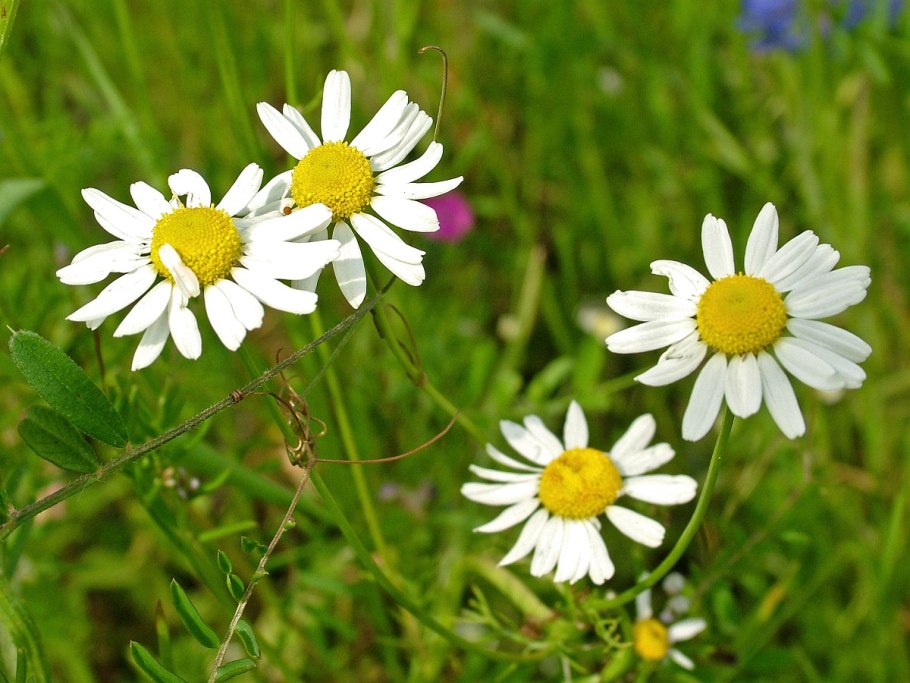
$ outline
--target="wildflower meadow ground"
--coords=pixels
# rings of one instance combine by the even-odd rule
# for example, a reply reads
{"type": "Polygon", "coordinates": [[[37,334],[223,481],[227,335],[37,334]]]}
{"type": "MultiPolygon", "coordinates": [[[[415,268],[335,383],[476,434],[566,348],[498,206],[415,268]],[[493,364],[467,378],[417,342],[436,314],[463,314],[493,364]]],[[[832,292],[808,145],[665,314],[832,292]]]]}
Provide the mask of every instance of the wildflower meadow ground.
{"type": "Polygon", "coordinates": [[[910,571],[907,567],[910,429],[910,17],[902,2],[480,2],[250,0],[246,2],[0,0],[0,317],[5,333],[0,379],[0,681],[227,681],[485,682],[910,681],[910,571]]]}

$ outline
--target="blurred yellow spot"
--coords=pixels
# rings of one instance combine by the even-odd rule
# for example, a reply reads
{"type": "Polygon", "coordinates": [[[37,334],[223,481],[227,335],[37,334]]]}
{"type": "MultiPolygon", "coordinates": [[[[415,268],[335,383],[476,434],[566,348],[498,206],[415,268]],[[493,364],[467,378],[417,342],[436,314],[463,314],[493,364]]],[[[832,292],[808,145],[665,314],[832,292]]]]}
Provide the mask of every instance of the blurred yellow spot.
{"type": "Polygon", "coordinates": [[[599,514],[615,501],[622,485],[622,479],[615,465],[605,453],[589,448],[567,450],[547,465],[542,474],[539,487],[539,495],[542,505],[555,515],[571,519],[583,519],[593,517],[599,514]]]}
{"type": "Polygon", "coordinates": [[[633,625],[633,645],[636,652],[644,659],[651,661],[661,661],[667,654],[670,644],[666,626],[657,619],[652,618],[638,621],[633,625]]]}

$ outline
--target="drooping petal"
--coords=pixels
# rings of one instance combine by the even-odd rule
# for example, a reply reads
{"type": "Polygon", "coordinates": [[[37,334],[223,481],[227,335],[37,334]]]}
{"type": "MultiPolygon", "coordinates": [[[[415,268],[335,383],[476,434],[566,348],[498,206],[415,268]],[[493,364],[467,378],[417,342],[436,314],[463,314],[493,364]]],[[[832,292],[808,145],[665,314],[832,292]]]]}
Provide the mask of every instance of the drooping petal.
{"type": "Polygon", "coordinates": [[[612,353],[635,353],[659,349],[680,341],[689,335],[696,327],[695,319],[687,318],[675,320],[656,320],[642,323],[615,333],[609,336],[606,340],[607,347],[612,353]]]}
{"type": "Polygon", "coordinates": [[[563,434],[563,439],[566,449],[586,448],[588,444],[589,433],[585,415],[580,405],[573,399],[569,406],[566,417],[563,434]]]}
{"type": "Polygon", "coordinates": [[[382,265],[384,266],[403,282],[412,286],[419,286],[424,281],[426,276],[424,267],[421,263],[413,264],[402,261],[374,247],[373,252],[382,265]]]}
{"type": "MultiPolygon", "coordinates": [[[[611,578],[614,574],[615,570],[604,541],[594,524],[586,523],[584,526],[588,541],[590,552],[591,550],[590,565],[588,571],[591,581],[596,585],[600,585],[611,578]]],[[[580,578],[576,574],[576,578],[580,578]]]]}
{"type": "Polygon", "coordinates": [[[170,334],[168,323],[168,315],[165,311],[146,329],[134,354],[132,361],[131,370],[136,371],[148,366],[158,358],[162,351],[170,334]]]}
{"type": "Polygon", "coordinates": [[[502,531],[512,527],[524,521],[538,508],[540,504],[538,498],[530,498],[520,501],[504,509],[497,517],[483,525],[474,529],[475,532],[488,533],[493,533],[502,531]]]}
{"type": "Polygon", "coordinates": [[[340,220],[336,225],[332,237],[340,242],[339,256],[333,262],[333,267],[339,287],[346,299],[353,308],[358,308],[362,303],[366,293],[366,276],[363,258],[356,237],[348,224],[340,220]]]}
{"type": "Polygon", "coordinates": [[[763,397],[772,417],[784,435],[791,439],[801,436],[805,431],[805,424],[791,384],[786,375],[772,356],[765,352],[759,352],[758,361],[761,373],[763,397]]]}
{"type": "Polygon", "coordinates": [[[704,258],[708,271],[715,280],[735,274],[734,256],[730,234],[724,221],[708,214],[703,221],[701,238],[704,258]]]}
{"type": "Polygon", "coordinates": [[[245,268],[235,267],[231,269],[231,276],[236,283],[256,297],[263,303],[273,308],[296,314],[307,314],[316,309],[317,295],[311,292],[294,289],[274,279],[256,271],[251,271],[245,268]]]}
{"type": "Polygon", "coordinates": [[[548,513],[545,509],[540,508],[530,517],[520,533],[518,538],[514,546],[498,564],[501,566],[505,566],[523,558],[533,550],[549,517],[548,513]]]}
{"type": "Polygon", "coordinates": [[[163,316],[166,310],[170,299],[173,286],[169,280],[163,280],[150,289],[133,307],[121,322],[112,335],[118,337],[137,334],[146,330],[163,316]]]}
{"type": "Polygon", "coordinates": [[[579,563],[583,561],[583,556],[590,553],[587,544],[587,538],[584,528],[584,521],[564,519],[564,532],[561,550],[553,581],[558,583],[573,579],[578,571],[579,563]]]}
{"type": "Polygon", "coordinates": [[[624,494],[641,501],[661,505],[674,505],[687,503],[694,498],[697,488],[697,482],[691,477],[683,475],[657,474],[624,478],[622,491],[624,494]]]}
{"type": "Polygon", "coordinates": [[[691,441],[695,441],[703,437],[714,423],[718,414],[725,390],[726,359],[723,353],[716,353],[705,365],[697,377],[683,420],[682,431],[683,439],[691,441]]]}
{"type": "Polygon", "coordinates": [[[379,216],[396,226],[403,229],[416,232],[436,232],[439,228],[439,222],[437,214],[433,208],[422,203],[401,197],[385,196],[375,196],[371,199],[370,206],[379,216]]]}
{"type": "Polygon", "coordinates": [[[749,275],[757,275],[765,264],[777,250],[779,222],[777,211],[773,204],[767,202],[762,208],[755,220],[753,227],[748,239],[745,254],[745,273],[749,275]]]}
{"type": "Polygon", "coordinates": [[[618,505],[610,505],[605,512],[607,517],[619,531],[631,539],[648,547],[657,547],[662,543],[665,533],[664,527],[658,522],[632,510],[618,505]]]}
{"type": "Polygon", "coordinates": [[[338,141],[344,141],[350,123],[351,103],[351,87],[349,75],[345,71],[331,70],[327,76],[324,87],[321,120],[321,127],[323,142],[338,141]]]}
{"type": "Polygon", "coordinates": [[[216,208],[223,210],[230,216],[234,216],[244,210],[259,190],[263,179],[263,170],[254,162],[245,167],[219,203],[216,208]]]}
{"type": "Polygon", "coordinates": [[[856,363],[865,361],[872,351],[871,347],[859,337],[843,329],[830,324],[818,321],[798,318],[790,318],[787,323],[787,329],[796,337],[816,343],[845,358],[856,363]]]}
{"type": "Polygon", "coordinates": [[[708,349],[707,345],[701,341],[697,329],[682,340],[669,346],[661,355],[656,365],[643,373],[635,377],[636,381],[649,386],[663,386],[679,380],[694,372],[704,359],[708,349]]]}
{"type": "Polygon", "coordinates": [[[186,266],[183,262],[181,257],[171,244],[165,243],[158,249],[158,255],[161,262],[167,269],[173,280],[175,285],[187,299],[198,296],[200,292],[200,285],[198,279],[193,270],[186,266]]]}
{"type": "Polygon", "coordinates": [[[231,280],[224,279],[217,282],[212,286],[220,290],[228,300],[236,317],[247,330],[253,330],[261,326],[264,316],[264,308],[258,299],[249,292],[231,280]]]}
{"type": "Polygon", "coordinates": [[[203,295],[207,316],[215,332],[226,348],[234,352],[241,344],[246,335],[247,329],[238,319],[226,295],[219,289],[213,286],[209,286],[204,289],[203,295]]]}
{"type": "Polygon", "coordinates": [[[378,219],[365,213],[358,213],[351,216],[351,226],[360,237],[375,251],[380,251],[401,262],[413,265],[420,264],[425,252],[409,245],[378,219]]]}
{"type": "Polygon", "coordinates": [[[548,573],[554,569],[561,555],[565,533],[565,520],[557,516],[551,516],[542,530],[537,542],[531,565],[530,572],[532,576],[539,577],[548,573]]]}
{"type": "Polygon", "coordinates": [[[725,377],[725,394],[726,402],[735,416],[746,418],[756,413],[761,405],[761,381],[758,363],[753,353],[734,356],[729,360],[725,377]]]}
{"type": "Polygon", "coordinates": [[[85,322],[102,319],[124,308],[135,301],[150,288],[158,276],[153,266],[150,263],[134,271],[118,278],[112,282],[93,300],[67,316],[67,320],[79,322],[85,322]]]}
{"type": "Polygon", "coordinates": [[[171,293],[171,299],[168,311],[168,325],[178,351],[187,359],[194,360],[200,357],[202,348],[201,343],[201,337],[195,315],[187,308],[183,294],[174,286],[171,293]]]}
{"type": "Polygon", "coordinates": [[[211,192],[207,183],[199,173],[191,169],[183,169],[168,177],[168,185],[176,196],[186,196],[185,207],[212,207],[211,192]]]}

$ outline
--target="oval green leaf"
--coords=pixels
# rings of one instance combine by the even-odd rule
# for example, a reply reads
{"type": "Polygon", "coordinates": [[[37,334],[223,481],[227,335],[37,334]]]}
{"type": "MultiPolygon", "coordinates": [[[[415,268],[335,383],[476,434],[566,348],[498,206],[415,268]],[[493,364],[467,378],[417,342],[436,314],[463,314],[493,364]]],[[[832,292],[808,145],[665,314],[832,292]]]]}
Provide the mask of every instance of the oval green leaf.
{"type": "Polygon", "coordinates": [[[215,681],[219,683],[230,679],[247,672],[253,669],[257,666],[256,662],[248,658],[242,658],[223,665],[219,667],[216,673],[215,681]]]}
{"type": "Polygon", "coordinates": [[[245,592],[246,588],[240,577],[232,573],[226,576],[226,585],[229,592],[235,601],[239,602],[242,598],[245,592]]]}
{"type": "Polygon", "coordinates": [[[31,386],[55,409],[80,430],[98,440],[116,447],[122,447],[127,443],[129,436],[122,418],[104,394],[66,353],[36,333],[29,331],[18,331],[11,336],[9,346],[13,360],[31,386]]]}
{"type": "Polygon", "coordinates": [[[205,623],[200,614],[176,580],[172,579],[170,586],[175,609],[189,632],[199,642],[204,646],[210,648],[217,648],[220,644],[220,640],[216,633],[205,623]]]}
{"type": "Polygon", "coordinates": [[[256,638],[252,628],[247,622],[241,619],[237,622],[236,632],[242,642],[247,654],[254,659],[259,659],[262,655],[256,638]]]}
{"type": "Polygon", "coordinates": [[[94,471],[100,463],[95,452],[79,431],[74,428],[64,417],[52,409],[41,406],[32,406],[28,415],[18,428],[19,434],[28,446],[40,457],[65,470],[80,473],[86,473],[94,471]]]}
{"type": "Polygon", "coordinates": [[[130,641],[130,653],[134,662],[143,673],[156,683],[187,683],[184,679],[169,671],[149,653],[147,649],[135,641],[130,641]]]}
{"type": "Polygon", "coordinates": [[[219,549],[217,555],[217,562],[219,567],[223,573],[228,574],[232,573],[232,563],[230,559],[223,551],[219,549]]]}

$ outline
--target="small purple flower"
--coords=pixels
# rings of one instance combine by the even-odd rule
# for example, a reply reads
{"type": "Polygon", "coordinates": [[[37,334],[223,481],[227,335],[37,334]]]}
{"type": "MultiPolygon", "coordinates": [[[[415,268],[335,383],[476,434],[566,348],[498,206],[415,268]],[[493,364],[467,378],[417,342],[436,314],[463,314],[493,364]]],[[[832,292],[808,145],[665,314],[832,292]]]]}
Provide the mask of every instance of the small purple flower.
{"type": "MultiPolygon", "coordinates": [[[[737,21],[739,30],[754,36],[750,46],[754,52],[763,53],[778,50],[794,52],[804,47],[811,33],[811,16],[802,0],[743,0],[741,14],[737,21]]],[[[829,0],[828,4],[831,8],[835,17],[840,16],[842,28],[851,29],[876,12],[876,6],[887,2],[889,23],[893,24],[902,8],[903,0],[829,0]]],[[[827,36],[833,23],[831,14],[824,12],[817,18],[819,28],[822,34],[827,36]]]]}
{"type": "Polygon", "coordinates": [[[428,238],[438,241],[451,242],[459,242],[467,233],[473,229],[475,222],[475,215],[464,194],[457,190],[435,197],[422,200],[422,202],[435,210],[439,220],[440,228],[437,232],[425,233],[428,238]]]}

